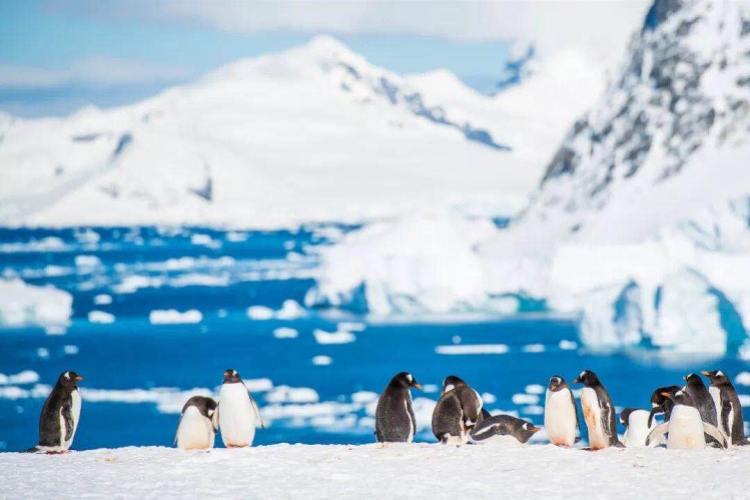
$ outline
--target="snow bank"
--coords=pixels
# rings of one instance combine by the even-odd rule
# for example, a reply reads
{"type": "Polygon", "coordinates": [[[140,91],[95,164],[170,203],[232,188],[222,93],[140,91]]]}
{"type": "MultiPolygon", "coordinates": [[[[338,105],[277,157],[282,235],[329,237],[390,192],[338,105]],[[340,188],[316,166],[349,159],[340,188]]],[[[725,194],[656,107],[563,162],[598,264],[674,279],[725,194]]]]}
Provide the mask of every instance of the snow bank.
{"type": "Polygon", "coordinates": [[[0,279],[0,328],[33,326],[54,327],[67,326],[70,321],[73,299],[72,295],[49,285],[42,287],[28,285],[19,279],[4,280],[0,279]]]}
{"type": "Polygon", "coordinates": [[[402,498],[497,498],[499,491],[504,497],[520,500],[540,498],[589,498],[592,484],[605,485],[607,497],[702,498],[741,498],[750,484],[745,470],[750,453],[745,447],[734,450],[670,451],[662,449],[610,449],[594,453],[559,448],[551,445],[529,445],[520,447],[478,446],[453,447],[434,444],[403,444],[351,446],[339,445],[296,445],[281,444],[234,450],[215,449],[207,453],[152,447],[91,450],[56,456],[2,453],[0,457],[4,480],[0,492],[10,498],[32,497],[40,498],[94,496],[99,497],[150,498],[157,492],[177,497],[237,497],[286,498],[300,496],[307,498],[382,498],[384,484],[389,484],[393,495],[402,498]],[[456,481],[455,470],[475,470],[477,462],[482,464],[481,474],[456,481]],[[65,477],[66,481],[38,481],[38,476],[65,477]],[[263,464],[263,474],[246,474],[259,464],[263,464]],[[717,481],[717,470],[727,480],[717,481]]]}
{"type": "Polygon", "coordinates": [[[168,310],[155,310],[150,312],[149,317],[150,324],[192,324],[202,322],[202,313],[195,309],[182,312],[172,309],[168,310]]]}

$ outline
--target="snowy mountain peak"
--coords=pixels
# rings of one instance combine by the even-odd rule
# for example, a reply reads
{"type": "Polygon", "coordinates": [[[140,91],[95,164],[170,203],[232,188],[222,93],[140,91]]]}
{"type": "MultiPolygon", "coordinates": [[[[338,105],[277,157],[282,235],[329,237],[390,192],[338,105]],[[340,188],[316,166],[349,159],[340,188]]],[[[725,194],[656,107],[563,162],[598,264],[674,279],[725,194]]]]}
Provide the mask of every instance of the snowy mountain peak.
{"type": "Polygon", "coordinates": [[[347,46],[345,44],[334,37],[329,35],[317,35],[310,40],[304,47],[304,49],[316,54],[323,58],[330,58],[349,59],[355,57],[355,53],[347,46]]]}

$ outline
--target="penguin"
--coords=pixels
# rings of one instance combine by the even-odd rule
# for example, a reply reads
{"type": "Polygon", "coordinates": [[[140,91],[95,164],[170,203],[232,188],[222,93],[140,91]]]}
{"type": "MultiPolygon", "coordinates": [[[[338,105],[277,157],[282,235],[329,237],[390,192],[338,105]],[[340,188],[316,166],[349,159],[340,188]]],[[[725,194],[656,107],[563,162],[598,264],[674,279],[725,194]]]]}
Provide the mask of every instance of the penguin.
{"type": "Polygon", "coordinates": [[[234,448],[251,446],[255,435],[256,421],[260,423],[261,428],[265,428],[258,408],[254,400],[248,391],[237,371],[229,369],[224,372],[224,380],[220,390],[219,401],[217,409],[219,426],[223,442],[227,448],[234,448]]]}
{"type": "Polygon", "coordinates": [[[46,400],[41,413],[39,423],[39,444],[27,451],[31,452],[42,451],[50,454],[57,453],[66,453],[71,446],[79,423],[81,408],[81,396],[76,383],[84,378],[73,371],[65,371],[59,377],[55,386],[46,400]]]}
{"type": "Polygon", "coordinates": [[[676,385],[674,386],[669,386],[657,388],[652,394],[651,399],[651,406],[652,408],[649,416],[648,423],[649,428],[653,427],[654,417],[663,414],[665,423],[669,420],[674,402],[662,394],[665,392],[674,393],[682,388],[676,385]]]}
{"type": "Polygon", "coordinates": [[[475,444],[503,444],[516,441],[524,445],[537,432],[542,430],[529,422],[507,415],[496,415],[489,418],[485,419],[474,427],[469,434],[469,441],[475,444]]]}
{"type": "Polygon", "coordinates": [[[632,408],[625,408],[620,415],[620,421],[626,428],[622,441],[625,446],[629,448],[636,447],[642,447],[646,446],[646,440],[650,431],[653,427],[653,422],[650,418],[650,414],[647,410],[632,408]],[[651,420],[651,425],[648,424],[651,420]]]}
{"type": "Polygon", "coordinates": [[[379,398],[376,410],[376,426],[375,433],[378,442],[413,442],[416,431],[416,421],[412,406],[412,400],[409,388],[413,387],[421,390],[422,386],[416,381],[412,374],[405,372],[400,372],[394,376],[379,398]]]}
{"type": "Polygon", "coordinates": [[[612,446],[621,448],[625,446],[618,439],[614,406],[609,395],[595,373],[589,370],[584,370],[572,383],[577,384],[583,384],[584,388],[581,394],[581,403],[586,424],[588,428],[589,440],[589,446],[591,450],[597,450],[612,446]]]}
{"type": "Polygon", "coordinates": [[[682,390],[673,393],[663,392],[664,396],[670,398],[674,403],[670,420],[661,424],[652,430],[645,441],[647,446],[653,443],[664,443],[664,437],[667,433],[666,444],[668,449],[702,449],[706,447],[705,434],[717,440],[722,448],[727,448],[727,440],[716,427],[702,420],[699,412],[689,394],[682,390]]]}
{"type": "Polygon", "coordinates": [[[188,450],[203,450],[213,448],[218,425],[216,410],[217,404],[212,398],[201,396],[192,396],[183,407],[175,438],[175,443],[179,449],[188,450]]]}
{"type": "Polygon", "coordinates": [[[580,430],[580,424],[578,418],[577,406],[572,392],[566,381],[562,377],[555,375],[550,380],[546,394],[544,414],[544,426],[551,443],[558,446],[572,447],[580,430]]]}
{"type": "Polygon", "coordinates": [[[718,427],[726,438],[728,446],[735,445],[744,445],[748,444],[745,437],[742,411],[742,407],[735,389],[728,377],[722,371],[703,371],[702,373],[711,381],[709,389],[709,393],[713,400],[716,410],[718,427]]]}
{"type": "Polygon", "coordinates": [[[458,377],[451,375],[444,380],[442,394],[433,412],[432,421],[433,433],[440,442],[462,444],[468,442],[468,433],[479,422],[484,418],[483,409],[483,402],[479,394],[458,377]]]}

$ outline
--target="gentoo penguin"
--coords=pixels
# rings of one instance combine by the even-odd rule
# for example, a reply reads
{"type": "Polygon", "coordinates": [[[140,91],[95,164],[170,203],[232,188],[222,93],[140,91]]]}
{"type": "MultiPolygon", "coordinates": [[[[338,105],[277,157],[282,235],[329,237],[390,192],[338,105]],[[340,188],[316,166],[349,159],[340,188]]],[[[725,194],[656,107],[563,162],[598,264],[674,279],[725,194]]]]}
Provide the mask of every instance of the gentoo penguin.
{"type": "Polygon", "coordinates": [[[589,370],[584,370],[572,383],[577,384],[583,384],[584,388],[581,394],[581,403],[586,424],[588,428],[590,450],[599,450],[610,446],[623,447],[622,443],[618,439],[616,423],[615,408],[605,388],[601,383],[595,373],[589,370]]]}
{"type": "Polygon", "coordinates": [[[684,377],[686,383],[682,390],[688,394],[701,415],[702,420],[712,425],[717,426],[717,417],[716,408],[712,397],[708,389],[705,385],[701,377],[695,373],[691,373],[684,377]]]}
{"type": "Polygon", "coordinates": [[[214,448],[215,435],[218,429],[218,423],[216,412],[217,404],[212,398],[201,396],[194,396],[189,399],[183,407],[175,439],[175,443],[179,449],[188,450],[201,450],[214,448]]]}
{"type": "Polygon", "coordinates": [[[722,371],[702,371],[703,374],[710,379],[709,393],[713,400],[716,410],[718,427],[726,437],[728,446],[735,445],[744,445],[748,444],[745,438],[743,417],[742,412],[742,407],[735,389],[728,377],[722,371]]]}
{"type": "Polygon", "coordinates": [[[669,420],[672,408],[674,404],[672,400],[664,396],[663,393],[667,392],[672,394],[681,389],[681,386],[667,386],[658,388],[652,393],[651,400],[651,406],[652,408],[649,416],[648,423],[649,428],[653,426],[655,416],[664,414],[664,422],[670,421],[669,420]]]}
{"type": "Polygon", "coordinates": [[[482,410],[483,402],[479,394],[458,377],[450,376],[444,380],[442,394],[433,412],[432,421],[433,433],[440,442],[462,444],[468,441],[468,432],[480,421],[484,418],[482,410]]]}
{"type": "Polygon", "coordinates": [[[646,446],[646,440],[650,431],[653,427],[653,423],[649,427],[650,414],[647,410],[632,408],[625,408],[620,415],[620,421],[626,429],[622,442],[627,448],[636,447],[642,447],[646,446]]]}
{"type": "Polygon", "coordinates": [[[229,369],[224,372],[224,380],[220,390],[219,403],[217,408],[219,427],[221,431],[222,440],[227,448],[234,448],[251,446],[254,438],[257,420],[263,429],[263,423],[257,405],[249,393],[240,376],[235,370],[229,369]]]}
{"type": "Polygon", "coordinates": [[[550,380],[546,394],[544,414],[544,425],[550,442],[558,446],[572,447],[580,430],[576,403],[572,392],[566,381],[562,377],[555,375],[550,380]]]}
{"type": "Polygon", "coordinates": [[[409,372],[400,372],[394,376],[379,398],[376,411],[376,428],[375,433],[378,442],[412,442],[416,431],[416,421],[412,406],[412,400],[410,392],[411,386],[421,390],[422,387],[409,372]]]}
{"type": "Polygon", "coordinates": [[[28,452],[41,451],[49,453],[66,453],[72,444],[79,422],[81,407],[81,397],[76,383],[84,378],[72,371],[65,371],[59,377],[55,386],[45,402],[39,419],[39,443],[28,452]]]}
{"type": "Polygon", "coordinates": [[[507,415],[496,415],[483,420],[473,428],[469,434],[469,440],[474,443],[479,444],[502,444],[515,441],[524,444],[537,432],[541,429],[526,421],[507,415]]]}
{"type": "Polygon", "coordinates": [[[702,449],[706,447],[705,433],[717,440],[722,448],[726,448],[727,444],[726,439],[716,427],[703,421],[699,412],[690,396],[684,391],[680,390],[673,394],[665,391],[664,396],[673,400],[675,404],[669,421],[661,424],[651,431],[646,441],[646,445],[664,442],[664,436],[668,433],[666,444],[668,449],[702,449]]]}

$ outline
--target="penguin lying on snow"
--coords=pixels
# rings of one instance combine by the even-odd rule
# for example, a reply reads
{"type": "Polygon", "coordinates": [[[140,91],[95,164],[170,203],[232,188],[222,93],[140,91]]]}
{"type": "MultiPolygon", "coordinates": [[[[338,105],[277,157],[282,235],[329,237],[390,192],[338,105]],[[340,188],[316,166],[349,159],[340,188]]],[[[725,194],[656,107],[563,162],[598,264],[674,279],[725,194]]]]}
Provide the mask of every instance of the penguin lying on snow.
{"type": "Polygon", "coordinates": [[[728,377],[721,371],[703,371],[702,373],[710,379],[711,383],[709,388],[709,392],[713,399],[716,410],[718,426],[722,433],[727,439],[729,445],[745,445],[749,444],[745,437],[742,411],[742,407],[739,398],[735,389],[728,377]]]}
{"type": "Polygon", "coordinates": [[[581,403],[586,424],[588,428],[590,450],[599,450],[610,446],[619,447],[625,447],[618,439],[614,406],[606,390],[594,372],[585,369],[572,383],[576,384],[583,384],[584,388],[581,394],[581,403]]]}
{"type": "Polygon", "coordinates": [[[215,435],[218,429],[218,420],[216,412],[217,404],[212,398],[200,396],[194,396],[187,401],[182,410],[175,439],[175,443],[179,449],[188,450],[200,450],[213,448],[215,439],[215,435]]]}
{"type": "Polygon", "coordinates": [[[620,415],[620,422],[627,428],[622,440],[624,445],[629,448],[634,447],[642,447],[646,446],[646,442],[649,432],[653,428],[653,424],[649,427],[650,414],[647,410],[632,408],[625,408],[620,415]]]}
{"type": "Polygon", "coordinates": [[[411,387],[422,389],[422,387],[409,372],[400,372],[394,376],[379,398],[376,411],[376,428],[375,433],[378,442],[412,442],[416,431],[416,421],[412,406],[412,400],[410,392],[411,387]]]}
{"type": "Polygon", "coordinates": [[[237,371],[229,369],[224,372],[224,380],[220,390],[220,400],[217,409],[219,426],[221,431],[222,440],[227,448],[246,447],[252,445],[257,424],[264,428],[263,422],[258,408],[254,400],[249,393],[237,371]]]}
{"type": "Polygon", "coordinates": [[[483,402],[479,394],[458,377],[450,376],[443,381],[443,392],[435,407],[432,417],[432,425],[433,433],[440,442],[447,443],[463,444],[467,442],[469,433],[474,426],[484,418],[483,408],[483,402]]]}
{"type": "Polygon", "coordinates": [[[514,439],[523,445],[537,432],[541,429],[526,421],[507,415],[496,415],[483,420],[473,428],[469,434],[469,438],[470,442],[478,444],[500,444],[507,443],[510,438],[514,439]]]}
{"type": "Polygon", "coordinates": [[[671,416],[669,421],[661,424],[651,431],[646,441],[646,445],[663,442],[667,432],[666,444],[668,449],[702,449],[706,447],[705,433],[718,441],[722,448],[726,448],[728,442],[716,427],[702,420],[699,411],[695,407],[693,400],[686,392],[680,390],[673,394],[666,392],[662,395],[671,399],[674,403],[671,416]]]}
{"type": "Polygon", "coordinates": [[[651,410],[648,421],[648,426],[652,428],[654,421],[654,417],[658,415],[664,415],[664,421],[667,422],[670,418],[672,408],[674,404],[673,401],[663,395],[665,393],[674,393],[682,388],[679,386],[667,386],[658,388],[652,393],[651,400],[651,410]]]}
{"type": "Polygon", "coordinates": [[[72,444],[78,426],[81,409],[81,397],[76,383],[84,378],[72,371],[66,371],[60,375],[55,386],[45,402],[39,419],[39,444],[26,451],[31,452],[43,451],[49,453],[66,453],[72,444]]]}
{"type": "Polygon", "coordinates": [[[561,376],[553,376],[550,380],[546,394],[544,418],[544,425],[550,442],[558,446],[572,447],[576,441],[576,437],[580,430],[580,424],[578,418],[577,406],[572,392],[566,381],[561,376]]]}

